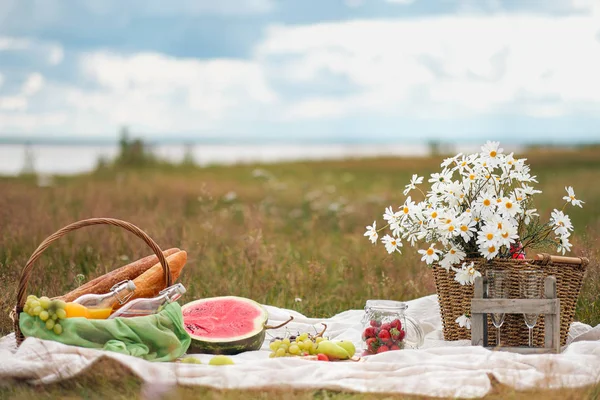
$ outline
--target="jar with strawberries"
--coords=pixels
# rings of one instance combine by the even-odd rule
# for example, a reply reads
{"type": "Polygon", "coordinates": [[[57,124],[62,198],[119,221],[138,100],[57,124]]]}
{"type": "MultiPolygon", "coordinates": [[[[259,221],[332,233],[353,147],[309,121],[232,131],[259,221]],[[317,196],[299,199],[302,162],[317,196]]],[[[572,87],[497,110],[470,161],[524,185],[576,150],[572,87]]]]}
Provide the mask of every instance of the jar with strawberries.
{"type": "Polygon", "coordinates": [[[362,340],[364,345],[364,355],[376,354],[388,351],[407,349],[416,349],[423,345],[424,339],[424,333],[418,322],[405,314],[408,304],[399,301],[383,300],[367,300],[365,307],[365,314],[362,322],[363,326],[362,340]]]}

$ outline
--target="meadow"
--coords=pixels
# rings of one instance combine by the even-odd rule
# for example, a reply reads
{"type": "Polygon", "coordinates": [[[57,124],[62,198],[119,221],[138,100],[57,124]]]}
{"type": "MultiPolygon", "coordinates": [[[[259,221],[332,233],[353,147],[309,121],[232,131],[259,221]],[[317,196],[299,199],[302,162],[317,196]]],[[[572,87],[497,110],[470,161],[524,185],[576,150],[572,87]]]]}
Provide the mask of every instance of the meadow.
{"type": "MultiPolygon", "coordinates": [[[[435,293],[433,276],[416,254],[416,248],[405,248],[402,254],[387,255],[382,245],[374,246],[362,234],[376,218],[381,225],[384,207],[404,202],[403,189],[413,173],[426,174],[438,171],[442,157],[369,159],[341,161],[197,168],[193,166],[149,166],[141,168],[104,168],[88,175],[57,178],[50,187],[38,187],[35,177],[0,178],[0,279],[4,287],[0,302],[0,336],[13,331],[8,314],[15,304],[17,285],[22,267],[40,242],[56,230],[74,221],[91,217],[114,217],[132,222],[148,233],[162,248],[177,247],[188,251],[188,262],[179,280],[189,289],[182,301],[212,296],[233,295],[247,297],[262,303],[293,309],[311,317],[327,317],[348,309],[362,309],[367,299],[379,298],[405,300],[435,293]]],[[[574,149],[529,149],[524,155],[539,181],[536,205],[543,219],[548,219],[551,210],[563,206],[564,186],[573,186],[578,197],[585,201],[584,209],[572,208],[567,209],[575,227],[572,255],[589,257],[592,261],[578,303],[576,319],[592,325],[600,324],[600,267],[600,146],[574,149]]],[[[151,253],[145,244],[134,236],[115,227],[86,227],[56,242],[38,262],[28,292],[36,294],[57,295],[67,292],[81,283],[151,253]]],[[[77,379],[39,389],[20,384],[0,385],[0,398],[54,397],[58,396],[136,398],[140,391],[140,383],[125,371],[116,375],[112,367],[93,371],[77,379]]],[[[219,399],[240,398],[270,398],[368,399],[376,396],[329,392],[227,392],[195,388],[178,388],[172,398],[198,397],[219,399]]],[[[536,394],[550,398],[596,397],[598,387],[536,394]]],[[[522,398],[531,395],[498,388],[489,398],[522,398]]]]}

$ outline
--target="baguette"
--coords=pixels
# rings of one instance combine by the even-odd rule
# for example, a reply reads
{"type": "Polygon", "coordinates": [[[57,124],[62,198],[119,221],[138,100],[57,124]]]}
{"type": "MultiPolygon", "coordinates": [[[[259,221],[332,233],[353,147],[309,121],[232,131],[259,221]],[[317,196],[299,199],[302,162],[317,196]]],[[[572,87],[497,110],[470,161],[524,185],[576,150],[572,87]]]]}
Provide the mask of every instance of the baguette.
{"type": "MultiPolygon", "coordinates": [[[[125,280],[133,280],[154,266],[158,261],[157,255],[150,255],[94,279],[66,294],[56,298],[66,302],[70,302],[85,294],[104,294],[109,292],[113,285],[125,280]]],[[[179,248],[173,248],[163,251],[164,256],[167,257],[178,252],[179,248]]]]}
{"type": "MultiPolygon", "coordinates": [[[[156,263],[154,266],[133,280],[136,286],[136,289],[131,299],[142,298],[151,298],[157,296],[161,290],[165,289],[165,281],[163,269],[160,263],[156,263]]],[[[173,284],[175,283],[187,261],[187,253],[183,250],[167,257],[167,262],[168,262],[171,274],[171,280],[173,284]]],[[[123,306],[118,304],[113,308],[116,310],[123,306]]]]}

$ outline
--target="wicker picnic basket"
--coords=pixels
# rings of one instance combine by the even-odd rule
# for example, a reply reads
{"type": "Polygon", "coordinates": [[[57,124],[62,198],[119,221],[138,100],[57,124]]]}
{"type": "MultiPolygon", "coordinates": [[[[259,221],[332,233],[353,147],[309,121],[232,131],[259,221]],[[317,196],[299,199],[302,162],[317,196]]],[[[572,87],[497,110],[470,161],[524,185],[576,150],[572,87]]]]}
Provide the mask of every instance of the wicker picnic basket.
{"type": "Polygon", "coordinates": [[[113,225],[124,229],[132,233],[143,240],[152,250],[157,257],[162,266],[165,279],[165,287],[171,286],[171,275],[168,263],[160,247],[146,233],[136,226],[128,222],[116,219],[108,218],[92,218],[73,223],[64,227],[48,237],[42,242],[30,257],[22,271],[19,283],[17,295],[17,304],[10,314],[14,324],[16,342],[18,347],[22,343],[24,336],[20,330],[19,319],[20,314],[23,310],[25,302],[28,283],[35,262],[48,247],[55,241],[70,232],[87,226],[100,225],[113,225]]]}
{"type": "MultiPolygon", "coordinates": [[[[576,305],[583,279],[589,260],[585,258],[564,257],[545,254],[538,254],[535,259],[495,259],[488,261],[482,258],[464,260],[468,263],[474,262],[476,268],[484,277],[487,270],[500,270],[508,272],[509,298],[519,298],[519,283],[518,272],[525,269],[534,269],[542,271],[544,277],[554,275],[557,281],[557,294],[560,301],[560,340],[561,346],[566,344],[569,328],[574,318],[576,305]]],[[[473,297],[473,285],[462,285],[454,280],[455,272],[451,270],[448,272],[443,268],[434,265],[433,270],[443,324],[443,331],[444,339],[449,341],[471,339],[471,331],[458,325],[456,319],[464,314],[470,314],[471,301],[473,297]]],[[[528,345],[528,331],[522,315],[508,314],[501,329],[502,345],[515,347],[528,345]]],[[[543,347],[544,343],[544,318],[541,314],[533,331],[534,346],[543,347]]],[[[488,343],[496,344],[496,330],[488,317],[488,343]]]]}

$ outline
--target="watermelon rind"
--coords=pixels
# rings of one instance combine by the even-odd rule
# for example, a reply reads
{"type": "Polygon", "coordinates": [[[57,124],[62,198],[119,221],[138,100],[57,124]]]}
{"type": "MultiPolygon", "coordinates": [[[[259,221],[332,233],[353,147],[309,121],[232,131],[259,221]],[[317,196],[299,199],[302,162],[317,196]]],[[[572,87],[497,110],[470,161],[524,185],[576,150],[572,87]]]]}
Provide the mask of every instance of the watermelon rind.
{"type": "Polygon", "coordinates": [[[182,306],[182,311],[184,315],[184,327],[186,323],[185,319],[186,309],[197,306],[204,302],[210,302],[222,300],[227,301],[240,301],[250,305],[260,311],[260,315],[254,319],[254,328],[249,333],[237,336],[217,337],[207,337],[195,334],[186,329],[192,339],[188,352],[190,354],[196,353],[217,354],[233,355],[248,351],[259,350],[264,342],[265,336],[265,325],[268,319],[268,313],[260,304],[250,299],[234,296],[221,296],[196,300],[182,306]]]}

